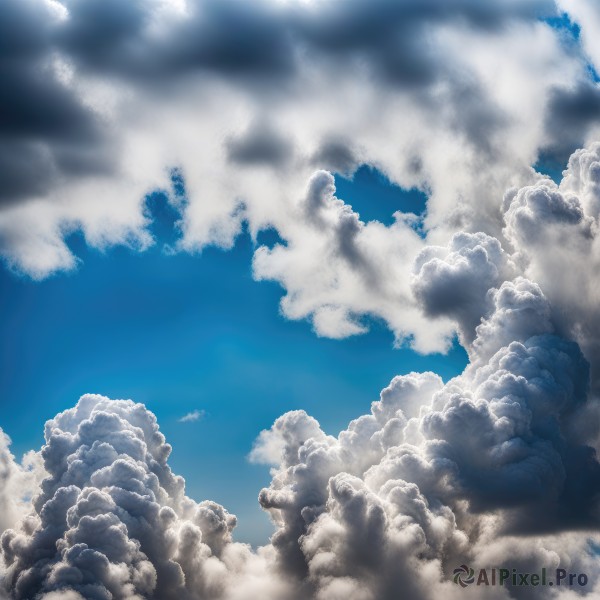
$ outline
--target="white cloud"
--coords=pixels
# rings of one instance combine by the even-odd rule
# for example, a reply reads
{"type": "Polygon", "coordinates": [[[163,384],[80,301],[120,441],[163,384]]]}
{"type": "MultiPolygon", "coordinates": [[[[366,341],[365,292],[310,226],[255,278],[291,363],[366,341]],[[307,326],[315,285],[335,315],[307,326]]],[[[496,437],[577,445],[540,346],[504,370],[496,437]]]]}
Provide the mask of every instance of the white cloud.
{"type": "Polygon", "coordinates": [[[0,428],[0,533],[12,525],[19,519],[27,514],[30,506],[29,502],[37,490],[38,485],[45,473],[38,453],[30,452],[25,455],[19,464],[10,451],[10,439],[0,428]]]}
{"type": "Polygon", "coordinates": [[[189,412],[177,420],[180,422],[195,422],[200,420],[204,418],[205,414],[206,414],[204,410],[195,409],[194,411],[189,412]]]}
{"type": "Polygon", "coordinates": [[[154,416],[142,405],[127,401],[112,401],[102,396],[86,395],[81,398],[76,407],[59,414],[45,425],[46,444],[41,452],[48,474],[33,501],[33,513],[12,530],[5,531],[0,542],[6,567],[2,583],[13,598],[27,598],[62,593],[93,599],[115,598],[126,599],[156,598],[167,599],[220,597],[242,585],[247,570],[250,589],[256,589],[255,580],[259,578],[265,591],[282,592],[286,586],[272,574],[263,554],[253,554],[248,546],[232,542],[231,534],[237,519],[218,504],[208,501],[197,503],[186,497],[183,479],[173,474],[167,463],[171,449],[160,432],[154,416]]]}

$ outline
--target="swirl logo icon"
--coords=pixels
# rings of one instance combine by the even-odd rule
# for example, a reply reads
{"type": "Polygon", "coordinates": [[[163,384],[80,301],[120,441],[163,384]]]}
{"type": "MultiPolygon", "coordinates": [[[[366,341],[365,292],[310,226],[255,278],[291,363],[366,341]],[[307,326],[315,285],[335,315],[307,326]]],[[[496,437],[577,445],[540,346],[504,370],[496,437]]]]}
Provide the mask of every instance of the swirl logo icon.
{"type": "Polygon", "coordinates": [[[474,582],[474,570],[463,563],[459,568],[454,569],[453,573],[454,577],[453,578],[454,583],[459,585],[464,588],[466,587],[474,582]]]}

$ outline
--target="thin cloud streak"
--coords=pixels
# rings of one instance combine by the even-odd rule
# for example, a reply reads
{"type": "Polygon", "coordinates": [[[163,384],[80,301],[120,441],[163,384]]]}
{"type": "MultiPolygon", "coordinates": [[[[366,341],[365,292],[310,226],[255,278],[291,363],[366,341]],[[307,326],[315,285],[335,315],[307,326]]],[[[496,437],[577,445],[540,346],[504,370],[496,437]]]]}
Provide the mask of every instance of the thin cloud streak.
{"type": "Polygon", "coordinates": [[[190,422],[196,422],[204,418],[206,414],[204,410],[195,409],[178,419],[178,421],[183,423],[190,422]]]}

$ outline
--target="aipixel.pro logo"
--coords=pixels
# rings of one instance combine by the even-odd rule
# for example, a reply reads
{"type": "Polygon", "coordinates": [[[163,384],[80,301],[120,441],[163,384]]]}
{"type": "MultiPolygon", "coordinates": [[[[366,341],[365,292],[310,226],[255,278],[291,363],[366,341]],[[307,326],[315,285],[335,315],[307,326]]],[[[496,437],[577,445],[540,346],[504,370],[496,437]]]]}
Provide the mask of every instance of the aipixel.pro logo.
{"type": "Polygon", "coordinates": [[[584,573],[569,573],[564,569],[560,568],[547,570],[543,567],[539,573],[526,573],[520,572],[515,568],[482,568],[477,571],[465,564],[463,564],[453,570],[453,582],[465,588],[472,584],[476,586],[503,586],[507,585],[518,586],[558,586],[585,587],[588,582],[588,576],[584,573]]]}
{"type": "Polygon", "coordinates": [[[464,564],[457,568],[453,570],[453,579],[454,583],[459,585],[464,588],[468,585],[474,582],[474,570],[464,564]]]}

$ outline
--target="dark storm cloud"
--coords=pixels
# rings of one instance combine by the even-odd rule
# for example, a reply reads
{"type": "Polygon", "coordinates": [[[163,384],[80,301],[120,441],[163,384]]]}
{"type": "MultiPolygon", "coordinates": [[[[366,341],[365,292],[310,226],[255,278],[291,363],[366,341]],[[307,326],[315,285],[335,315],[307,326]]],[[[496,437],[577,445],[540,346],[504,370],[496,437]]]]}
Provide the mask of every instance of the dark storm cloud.
{"type": "Polygon", "coordinates": [[[143,74],[168,76],[184,71],[209,68],[224,74],[249,73],[269,73],[284,76],[292,72],[298,49],[314,50],[318,55],[345,56],[355,51],[364,53],[372,59],[372,65],[392,81],[416,84],[430,82],[439,71],[443,60],[422,38],[428,25],[448,21],[465,22],[476,29],[498,30],[508,22],[553,14],[555,5],[547,0],[533,0],[525,2],[492,2],[483,4],[470,0],[461,0],[450,4],[437,0],[427,2],[379,0],[367,3],[362,0],[327,4],[317,7],[303,6],[279,7],[268,1],[248,3],[237,0],[193,0],[186,4],[186,15],[169,23],[160,35],[149,35],[147,26],[157,8],[155,3],[139,0],[124,5],[116,0],[79,2],[68,0],[64,3],[71,16],[56,29],[56,43],[71,56],[89,67],[124,73],[134,78],[143,74]]]}
{"type": "Polygon", "coordinates": [[[600,89],[596,83],[585,81],[572,88],[556,88],[551,95],[548,102],[546,121],[546,126],[550,137],[549,144],[542,150],[549,160],[565,165],[570,155],[585,141],[586,134],[591,124],[600,124],[600,89]]]}
{"type": "Polygon", "coordinates": [[[293,151],[292,143],[266,122],[257,122],[252,124],[250,128],[238,137],[230,138],[226,141],[226,149],[229,161],[240,165],[251,165],[269,164],[277,166],[282,166],[292,157],[293,151]]]}
{"type": "Polygon", "coordinates": [[[46,47],[51,35],[50,12],[46,6],[36,1],[27,0],[22,2],[14,0],[6,0],[2,5],[2,18],[0,22],[0,51],[4,60],[9,56],[16,59],[25,59],[38,56],[46,47]]]}
{"type": "MultiPolygon", "coordinates": [[[[327,3],[317,9],[298,13],[297,26],[303,37],[315,46],[328,50],[333,53],[361,49],[376,49],[384,61],[385,50],[393,50],[395,41],[399,43],[398,49],[412,49],[411,55],[417,55],[426,49],[427,42],[422,35],[428,24],[443,22],[464,22],[476,28],[492,31],[500,29],[514,20],[535,18],[555,13],[554,3],[547,0],[492,2],[482,3],[475,0],[460,0],[450,3],[443,0],[405,0],[397,3],[392,0],[377,0],[367,3],[360,0],[351,0],[344,3],[327,3]]],[[[409,75],[413,73],[413,68],[407,65],[409,75]]],[[[440,60],[430,56],[435,61],[440,60]]]]}
{"type": "Polygon", "coordinates": [[[318,149],[311,158],[311,162],[317,168],[349,176],[359,165],[359,160],[352,149],[352,145],[349,140],[333,139],[326,139],[320,145],[318,149]]]}
{"type": "Polygon", "coordinates": [[[65,5],[69,10],[70,17],[57,31],[57,44],[86,69],[95,69],[133,79],[146,78],[170,78],[199,69],[206,69],[232,76],[246,73],[255,75],[270,74],[282,75],[290,71],[293,49],[288,42],[287,35],[271,5],[267,1],[250,4],[234,0],[195,0],[187,4],[185,17],[175,19],[168,24],[157,22],[158,27],[164,26],[165,30],[157,35],[149,35],[147,27],[156,16],[157,3],[140,0],[126,4],[116,1],[92,0],[88,2],[66,1],[65,5]]]}
{"type": "Polygon", "coordinates": [[[96,116],[60,78],[52,59],[52,21],[57,18],[39,2],[29,0],[22,2],[7,0],[0,9],[0,204],[6,204],[45,192],[58,176],[73,176],[105,170],[110,160],[104,145],[105,135],[96,116]]]}
{"type": "MultiPolygon", "coordinates": [[[[136,57],[136,46],[143,35],[143,30],[150,16],[146,2],[142,0],[135,0],[125,3],[114,0],[89,0],[85,2],[67,1],[63,3],[69,12],[69,18],[61,23],[55,34],[55,42],[70,55],[92,67],[110,64],[114,68],[118,68],[119,63],[127,65],[131,57],[136,57]]],[[[147,56],[143,59],[150,62],[153,57],[147,56]]]]}
{"type": "Polygon", "coordinates": [[[250,73],[255,75],[266,74],[275,74],[286,76],[293,68],[293,49],[287,32],[276,12],[272,10],[272,5],[266,2],[248,3],[232,0],[221,1],[210,0],[205,2],[196,2],[194,7],[197,17],[186,22],[181,32],[181,44],[168,54],[171,63],[176,69],[178,65],[189,68],[204,67],[226,74],[250,73]]]}
{"type": "MultiPolygon", "coordinates": [[[[292,82],[301,60],[345,70],[364,64],[378,85],[423,93],[423,102],[434,102],[427,94],[430,85],[441,80],[449,81],[462,109],[452,118],[458,130],[477,147],[485,148],[503,116],[482,92],[458,71],[449,70],[445,58],[428,39],[429,26],[447,22],[462,23],[474,29],[498,30],[514,20],[535,18],[553,12],[553,3],[543,0],[480,3],[473,0],[460,0],[452,3],[430,0],[426,2],[378,0],[374,3],[361,0],[320,5],[278,5],[265,1],[249,3],[238,0],[194,0],[187,3],[185,14],[165,13],[159,2],[136,0],[124,3],[116,0],[64,1],[68,15],[60,15],[41,0],[6,0],[0,7],[0,183],[0,200],[7,203],[38,195],[41,190],[51,191],[56,182],[116,170],[110,159],[115,153],[108,128],[81,98],[79,92],[64,82],[53,64],[53,57],[62,57],[87,77],[118,78],[141,86],[150,96],[163,93],[175,80],[186,81],[209,73],[250,91],[267,103],[268,94],[292,82]],[[73,158],[84,153],[83,161],[73,158]]],[[[242,163],[267,162],[279,167],[286,152],[279,135],[254,139],[231,149],[231,159],[242,163]]],[[[341,173],[352,169],[355,163],[350,150],[337,142],[337,146],[324,147],[319,158],[341,173]]]]}

